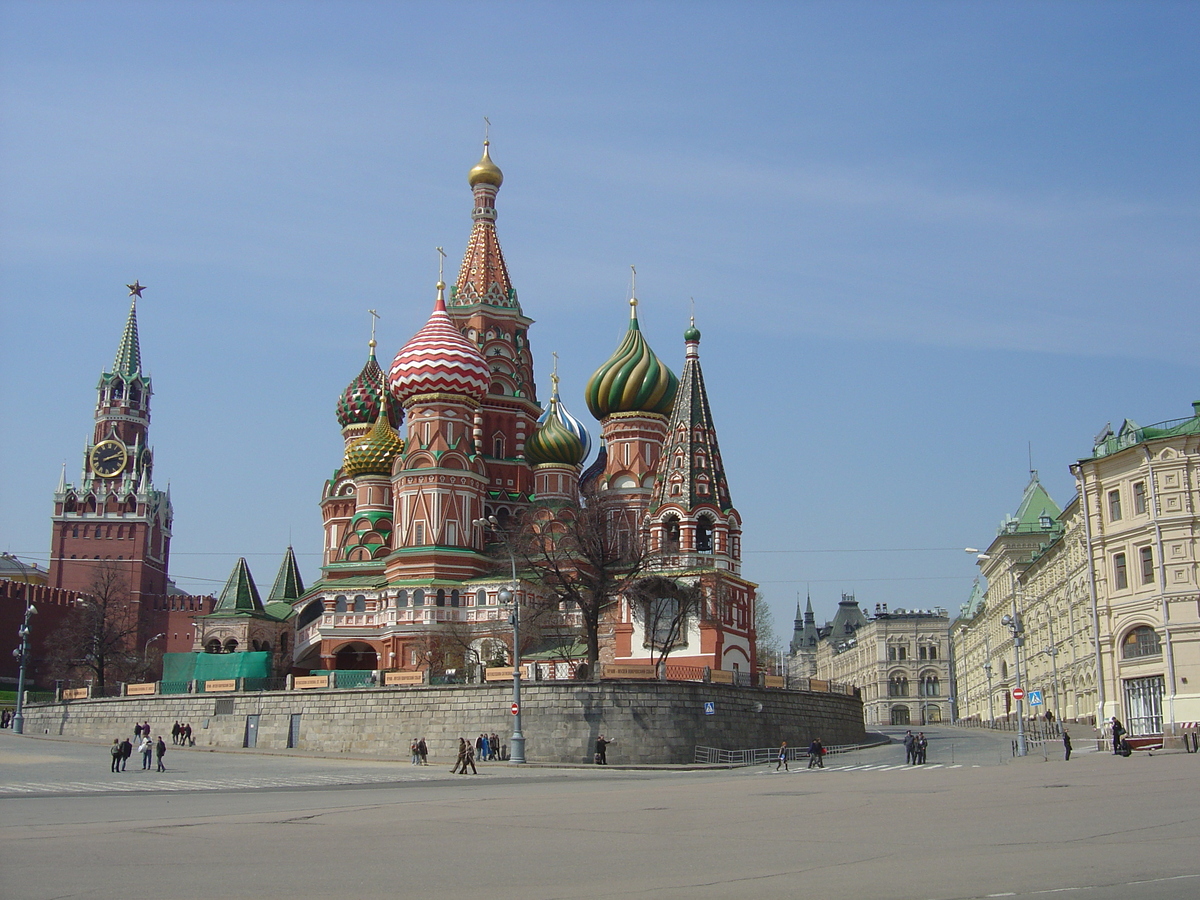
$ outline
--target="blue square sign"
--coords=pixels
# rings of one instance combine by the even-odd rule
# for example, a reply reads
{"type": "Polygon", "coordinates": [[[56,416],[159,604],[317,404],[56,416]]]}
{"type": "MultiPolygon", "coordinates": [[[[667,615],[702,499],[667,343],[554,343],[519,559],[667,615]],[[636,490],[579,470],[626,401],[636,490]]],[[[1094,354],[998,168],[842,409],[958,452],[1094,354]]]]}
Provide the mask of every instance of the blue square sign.
{"type": "Polygon", "coordinates": [[[704,704],[704,711],[706,715],[715,715],[715,702],[711,701],[705,701],[704,704]]]}
{"type": "Polygon", "coordinates": [[[1030,706],[1043,705],[1043,694],[1041,690],[1030,690],[1028,698],[1030,706]]]}

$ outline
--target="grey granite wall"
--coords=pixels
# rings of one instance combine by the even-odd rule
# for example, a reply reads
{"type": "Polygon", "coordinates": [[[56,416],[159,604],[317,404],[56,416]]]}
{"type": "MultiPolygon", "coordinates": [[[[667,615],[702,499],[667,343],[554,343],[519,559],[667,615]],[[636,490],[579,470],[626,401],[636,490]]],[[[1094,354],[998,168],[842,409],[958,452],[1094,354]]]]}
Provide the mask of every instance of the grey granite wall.
{"type": "MultiPolygon", "coordinates": [[[[25,733],[71,735],[107,739],[131,735],[135,722],[150,721],[152,732],[168,738],[174,721],[191,723],[197,746],[243,747],[249,716],[258,716],[257,747],[267,749],[286,749],[293,715],[299,715],[296,749],[405,758],[411,738],[424,736],[435,759],[452,759],[460,735],[472,740],[482,731],[496,732],[506,744],[512,729],[511,684],[440,686],[113,698],[30,705],[25,712],[25,733]]],[[[804,747],[816,736],[828,746],[860,742],[865,738],[861,700],[847,695],[774,690],[684,682],[615,681],[598,683],[554,682],[522,683],[522,708],[527,760],[531,762],[589,762],[598,733],[616,740],[607,753],[610,764],[691,763],[696,745],[735,750],[777,746],[781,740],[804,747]],[[705,702],[713,703],[712,714],[706,714],[705,702]]]]}

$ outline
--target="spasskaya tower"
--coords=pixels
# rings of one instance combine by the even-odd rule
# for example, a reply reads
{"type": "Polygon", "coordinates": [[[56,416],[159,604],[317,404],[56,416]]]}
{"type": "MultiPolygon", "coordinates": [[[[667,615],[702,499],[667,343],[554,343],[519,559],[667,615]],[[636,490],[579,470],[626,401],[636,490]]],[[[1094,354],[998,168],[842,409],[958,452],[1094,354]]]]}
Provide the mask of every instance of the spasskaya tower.
{"type": "Polygon", "coordinates": [[[172,508],[169,493],[155,489],[152,482],[153,455],[147,440],[150,417],[151,379],[142,372],[137,322],[137,302],[145,288],[137,282],[128,286],[131,304],[112,370],[101,374],[92,436],[85,448],[82,475],[78,485],[66,483],[65,469],[55,494],[48,584],[53,587],[86,593],[91,590],[101,569],[119,572],[127,578],[131,599],[136,603],[144,596],[167,594],[172,508]]]}

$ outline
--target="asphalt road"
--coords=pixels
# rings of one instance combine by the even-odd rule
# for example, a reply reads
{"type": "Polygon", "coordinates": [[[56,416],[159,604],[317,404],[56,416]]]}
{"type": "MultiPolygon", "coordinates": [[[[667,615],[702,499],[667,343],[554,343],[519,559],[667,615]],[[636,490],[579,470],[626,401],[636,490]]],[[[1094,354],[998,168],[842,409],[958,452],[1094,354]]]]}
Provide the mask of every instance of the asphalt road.
{"type": "Polygon", "coordinates": [[[22,738],[0,731],[0,894],[4,899],[131,896],[189,898],[258,897],[343,898],[477,896],[492,898],[901,898],[949,900],[998,896],[1035,897],[1068,891],[1075,900],[1192,898],[1200,893],[1198,755],[1158,754],[1125,759],[1096,752],[1012,760],[1007,736],[947,728],[931,730],[928,766],[905,766],[899,745],[830,757],[824,770],[774,772],[774,766],[712,771],[480,766],[480,776],[451,776],[449,760],[421,769],[405,762],[171,749],[164,775],[133,768],[113,776],[104,744],[22,738]]]}

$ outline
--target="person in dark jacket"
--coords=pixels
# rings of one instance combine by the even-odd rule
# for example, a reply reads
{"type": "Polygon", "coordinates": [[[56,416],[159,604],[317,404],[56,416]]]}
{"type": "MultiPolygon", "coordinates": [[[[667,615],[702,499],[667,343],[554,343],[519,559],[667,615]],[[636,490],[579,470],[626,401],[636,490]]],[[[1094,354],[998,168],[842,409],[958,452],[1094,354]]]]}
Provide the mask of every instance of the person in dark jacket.
{"type": "Polygon", "coordinates": [[[1065,756],[1064,758],[1068,762],[1071,756],[1072,748],[1070,737],[1067,731],[1064,729],[1062,733],[1062,738],[1065,756]]]}
{"type": "Polygon", "coordinates": [[[825,754],[825,749],[819,738],[815,738],[811,743],[808,751],[809,757],[808,769],[815,767],[824,768],[823,757],[825,754]]]}
{"type": "Polygon", "coordinates": [[[615,742],[612,740],[606,740],[602,734],[597,737],[595,746],[594,763],[600,765],[606,765],[606,749],[609,744],[615,742]]]}
{"type": "Polygon", "coordinates": [[[114,739],[113,743],[110,749],[111,763],[111,772],[116,773],[120,771],[120,764],[122,751],[119,739],[114,739]]]}
{"type": "Polygon", "coordinates": [[[161,734],[157,739],[155,746],[155,752],[157,759],[157,772],[166,772],[163,760],[166,752],[166,746],[161,734]]]}
{"type": "Polygon", "coordinates": [[[1111,720],[1111,730],[1113,753],[1115,755],[1120,755],[1122,751],[1122,738],[1127,731],[1120,722],[1114,715],[1111,720]]]}
{"type": "Polygon", "coordinates": [[[127,738],[120,743],[121,752],[120,771],[125,771],[128,760],[132,754],[133,750],[132,742],[127,738]]]}

